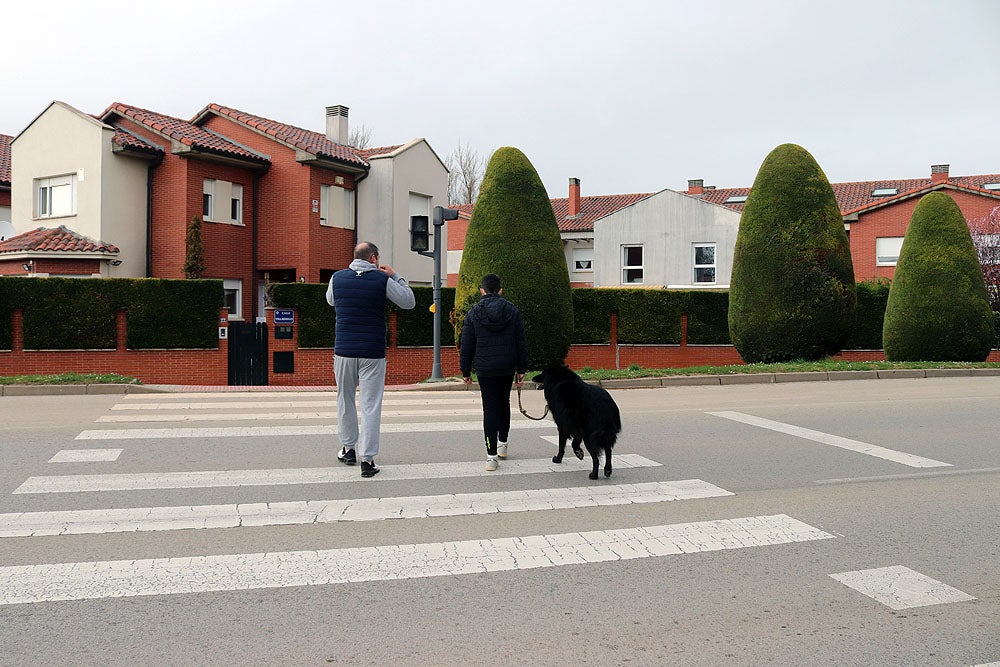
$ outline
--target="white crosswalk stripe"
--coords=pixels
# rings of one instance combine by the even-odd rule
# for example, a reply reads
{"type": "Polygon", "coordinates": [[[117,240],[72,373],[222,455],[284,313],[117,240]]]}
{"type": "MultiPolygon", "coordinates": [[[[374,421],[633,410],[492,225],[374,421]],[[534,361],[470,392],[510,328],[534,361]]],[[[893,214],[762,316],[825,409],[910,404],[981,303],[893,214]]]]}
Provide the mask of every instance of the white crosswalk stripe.
{"type": "Polygon", "coordinates": [[[346,522],[519,512],[613,505],[640,504],[735,495],[714,485],[695,479],[679,481],[481,493],[471,493],[428,496],[393,497],[176,507],[151,507],[0,514],[0,537],[111,533],[235,527],[346,522]]]}
{"type": "Polygon", "coordinates": [[[542,568],[776,545],[834,538],[829,534],[784,514],[633,528],[507,538],[305,551],[33,565],[0,567],[0,605],[76,600],[338,584],[542,568]]]}
{"type": "MultiPolygon", "coordinates": [[[[212,413],[150,414],[146,415],[122,414],[103,416],[95,421],[99,423],[169,422],[202,421],[265,421],[315,419],[337,419],[337,411],[295,412],[212,413]]],[[[444,409],[412,410],[382,410],[382,417],[416,417],[453,415],[458,416],[481,414],[482,410],[477,408],[461,409],[444,409]]]]}

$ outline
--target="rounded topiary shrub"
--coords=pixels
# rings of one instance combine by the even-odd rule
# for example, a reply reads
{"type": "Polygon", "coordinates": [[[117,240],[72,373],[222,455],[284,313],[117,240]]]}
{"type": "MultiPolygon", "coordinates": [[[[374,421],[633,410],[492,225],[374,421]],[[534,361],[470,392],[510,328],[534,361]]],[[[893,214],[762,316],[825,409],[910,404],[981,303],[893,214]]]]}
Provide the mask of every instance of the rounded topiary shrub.
{"type": "Polygon", "coordinates": [[[828,179],[811,155],[800,146],[786,143],[774,149],[762,163],[742,214],[736,241],[730,289],[728,319],[731,340],[746,363],[777,362],[799,359],[815,360],[840,352],[852,329],[856,305],[855,283],[852,261],[840,211],[828,179]]]}
{"type": "Polygon", "coordinates": [[[889,361],[983,361],[989,354],[995,335],[992,313],[981,269],[968,227],[957,204],[946,194],[936,192],[924,196],[914,209],[902,246],[889,293],[883,327],[883,347],[889,361]]]}
{"type": "Polygon", "coordinates": [[[489,272],[500,276],[504,296],[520,309],[525,326],[529,350],[529,366],[534,370],[563,361],[571,343],[574,325],[569,276],[561,239],[549,197],[536,171],[526,156],[518,148],[502,147],[493,154],[486,169],[475,208],[468,227],[455,295],[455,339],[458,343],[465,314],[480,297],[479,288],[482,277],[489,272]]]}

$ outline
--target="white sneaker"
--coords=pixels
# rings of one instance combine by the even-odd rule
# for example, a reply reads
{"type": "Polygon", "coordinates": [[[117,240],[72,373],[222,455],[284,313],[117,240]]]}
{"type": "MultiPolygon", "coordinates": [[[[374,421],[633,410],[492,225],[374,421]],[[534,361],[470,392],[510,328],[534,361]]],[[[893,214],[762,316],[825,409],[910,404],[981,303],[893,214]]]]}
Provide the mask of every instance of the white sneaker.
{"type": "Polygon", "coordinates": [[[497,454],[500,459],[507,459],[508,442],[499,441],[497,447],[497,454]]]}
{"type": "Polygon", "coordinates": [[[496,458],[488,458],[485,467],[485,471],[496,471],[498,468],[498,462],[496,458]]]}

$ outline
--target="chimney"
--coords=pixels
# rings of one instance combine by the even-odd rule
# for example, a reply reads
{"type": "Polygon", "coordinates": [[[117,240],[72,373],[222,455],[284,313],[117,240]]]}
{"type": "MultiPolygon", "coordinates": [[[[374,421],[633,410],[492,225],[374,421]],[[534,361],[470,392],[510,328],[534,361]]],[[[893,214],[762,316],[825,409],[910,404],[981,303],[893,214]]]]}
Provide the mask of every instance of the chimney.
{"type": "Polygon", "coordinates": [[[576,178],[569,178],[569,185],[568,210],[568,217],[573,217],[579,214],[580,210],[580,179],[576,178]]]}
{"type": "Polygon", "coordinates": [[[348,128],[348,107],[342,105],[326,106],[326,136],[329,140],[341,145],[347,145],[349,139],[348,128]]]}
{"type": "Polygon", "coordinates": [[[703,179],[688,179],[688,187],[687,194],[694,195],[702,195],[704,192],[704,183],[703,179]]]}
{"type": "Polygon", "coordinates": [[[949,169],[950,165],[946,164],[941,165],[931,165],[931,178],[932,184],[944,183],[949,181],[949,169]]]}

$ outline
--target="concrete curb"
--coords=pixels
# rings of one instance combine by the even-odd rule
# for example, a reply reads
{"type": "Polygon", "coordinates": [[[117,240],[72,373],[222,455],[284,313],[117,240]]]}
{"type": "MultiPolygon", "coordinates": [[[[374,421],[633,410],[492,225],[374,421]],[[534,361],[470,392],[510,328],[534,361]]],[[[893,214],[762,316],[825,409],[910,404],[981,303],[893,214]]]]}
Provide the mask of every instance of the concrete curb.
{"type": "MultiPolygon", "coordinates": [[[[886,370],[734,374],[720,375],[681,375],[645,378],[602,380],[589,382],[608,389],[629,389],[698,386],[706,386],[854,380],[938,378],[945,377],[1000,377],[1000,368],[953,369],[890,369],[886,370]]],[[[174,385],[101,384],[82,385],[0,385],[0,396],[84,395],[148,393],[299,391],[336,391],[335,386],[249,387],[174,385]]],[[[478,383],[466,385],[459,380],[450,379],[442,381],[404,385],[388,385],[385,391],[478,391],[478,383]]],[[[534,382],[524,381],[523,390],[530,391],[537,388],[534,382]]]]}

